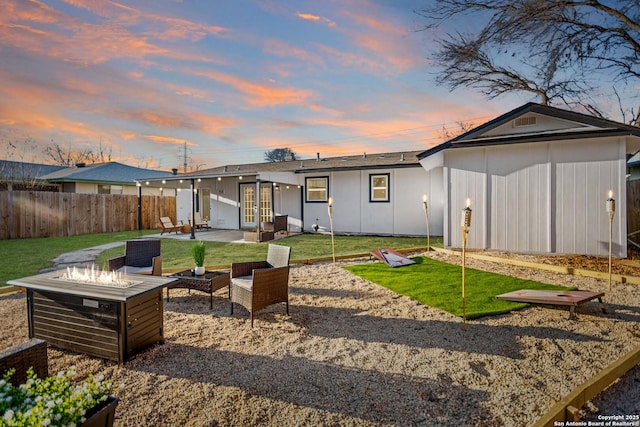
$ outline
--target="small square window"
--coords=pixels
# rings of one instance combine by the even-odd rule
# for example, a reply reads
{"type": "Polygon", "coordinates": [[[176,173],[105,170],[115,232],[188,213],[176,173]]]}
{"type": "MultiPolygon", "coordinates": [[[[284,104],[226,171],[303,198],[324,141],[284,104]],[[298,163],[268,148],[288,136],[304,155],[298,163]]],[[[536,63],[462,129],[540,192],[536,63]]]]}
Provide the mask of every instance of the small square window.
{"type": "Polygon", "coordinates": [[[370,202],[390,202],[389,189],[389,182],[390,174],[377,174],[375,175],[370,175],[370,202]]]}
{"type": "Polygon", "coordinates": [[[328,198],[328,177],[314,177],[310,178],[306,178],[306,202],[326,202],[328,198]]]}

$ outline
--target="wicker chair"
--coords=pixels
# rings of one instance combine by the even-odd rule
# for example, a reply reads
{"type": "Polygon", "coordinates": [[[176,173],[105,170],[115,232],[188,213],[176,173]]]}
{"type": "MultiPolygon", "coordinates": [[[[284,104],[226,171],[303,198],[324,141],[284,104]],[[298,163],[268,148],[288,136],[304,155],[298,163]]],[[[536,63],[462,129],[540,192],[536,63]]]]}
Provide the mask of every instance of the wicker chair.
{"type": "Polygon", "coordinates": [[[231,268],[230,298],[231,304],[231,315],[233,312],[234,302],[244,306],[250,313],[252,328],[254,321],[254,313],[271,305],[282,302],[286,302],[286,313],[289,315],[288,289],[290,252],[291,248],[286,246],[270,244],[268,248],[267,261],[232,263],[231,268]]]}
{"type": "Polygon", "coordinates": [[[9,381],[15,386],[25,383],[27,379],[27,371],[29,367],[33,368],[35,374],[40,378],[46,378],[48,374],[47,343],[44,339],[33,338],[32,339],[11,347],[0,352],[0,377],[2,377],[5,373],[11,369],[15,369],[14,374],[10,377],[9,381]]]}
{"type": "Polygon", "coordinates": [[[271,232],[275,234],[279,232],[283,232],[288,234],[288,215],[276,215],[273,222],[266,222],[262,225],[265,232],[271,232]]]}
{"type": "Polygon", "coordinates": [[[122,271],[127,273],[146,274],[150,274],[156,276],[162,276],[162,270],[161,242],[157,239],[139,239],[126,241],[125,255],[108,260],[109,270],[114,271],[122,271]]]}

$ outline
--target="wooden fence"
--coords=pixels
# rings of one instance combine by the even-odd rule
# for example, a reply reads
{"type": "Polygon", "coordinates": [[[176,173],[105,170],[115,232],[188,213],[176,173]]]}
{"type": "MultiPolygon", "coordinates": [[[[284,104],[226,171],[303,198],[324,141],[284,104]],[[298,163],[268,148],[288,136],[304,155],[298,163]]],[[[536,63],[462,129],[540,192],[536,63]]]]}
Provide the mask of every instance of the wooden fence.
{"type": "MultiPolygon", "coordinates": [[[[627,181],[627,232],[632,233],[640,230],[640,180],[627,181]]],[[[636,235],[632,238],[636,242],[640,242],[640,235],[636,235]]]]}
{"type": "MultiPolygon", "coordinates": [[[[68,236],[85,234],[138,230],[138,197],[133,195],[116,195],[63,193],[39,191],[0,191],[0,240],[26,238],[68,236]]],[[[176,203],[174,197],[152,196],[141,196],[142,216],[142,229],[153,229],[160,228],[159,217],[164,216],[176,217],[176,203]]]]}

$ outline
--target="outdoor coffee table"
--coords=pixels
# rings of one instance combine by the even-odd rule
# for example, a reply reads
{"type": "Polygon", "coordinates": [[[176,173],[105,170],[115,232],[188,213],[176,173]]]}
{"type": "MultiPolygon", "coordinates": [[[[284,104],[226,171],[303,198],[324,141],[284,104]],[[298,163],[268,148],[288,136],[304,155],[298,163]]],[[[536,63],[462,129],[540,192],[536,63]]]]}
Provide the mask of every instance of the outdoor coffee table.
{"type": "Polygon", "coordinates": [[[191,290],[197,290],[210,294],[210,308],[213,309],[213,293],[216,291],[225,287],[229,288],[230,280],[230,273],[227,271],[206,271],[204,275],[197,276],[190,270],[186,270],[167,276],[168,277],[179,279],[174,283],[170,284],[167,288],[167,301],[169,301],[169,290],[176,288],[185,288],[191,290]]]}
{"type": "Polygon", "coordinates": [[[496,298],[504,300],[536,304],[556,305],[565,306],[569,306],[570,310],[569,319],[575,318],[575,307],[590,301],[596,299],[600,302],[603,313],[607,313],[602,300],[604,293],[598,292],[575,290],[539,290],[524,289],[495,296],[496,298]]]}

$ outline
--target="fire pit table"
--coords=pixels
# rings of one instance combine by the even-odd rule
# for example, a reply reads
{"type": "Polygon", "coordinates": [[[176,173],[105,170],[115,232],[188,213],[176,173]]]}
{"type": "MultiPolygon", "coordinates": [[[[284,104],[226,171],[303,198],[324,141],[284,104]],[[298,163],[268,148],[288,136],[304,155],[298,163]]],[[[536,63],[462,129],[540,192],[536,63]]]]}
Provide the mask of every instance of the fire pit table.
{"type": "Polygon", "coordinates": [[[210,294],[210,308],[213,309],[213,293],[218,290],[230,286],[230,275],[229,271],[206,271],[204,275],[197,276],[190,270],[186,270],[167,276],[178,280],[167,287],[167,301],[169,301],[169,290],[176,288],[186,288],[190,290],[197,290],[210,294]]]}
{"type": "Polygon", "coordinates": [[[162,288],[172,283],[177,279],[150,275],[120,275],[120,284],[89,282],[83,279],[70,278],[64,277],[64,271],[56,271],[9,281],[7,283],[27,289],[29,337],[45,339],[51,346],[112,360],[123,363],[133,354],[158,342],[164,342],[163,327],[163,311],[162,288]]]}

